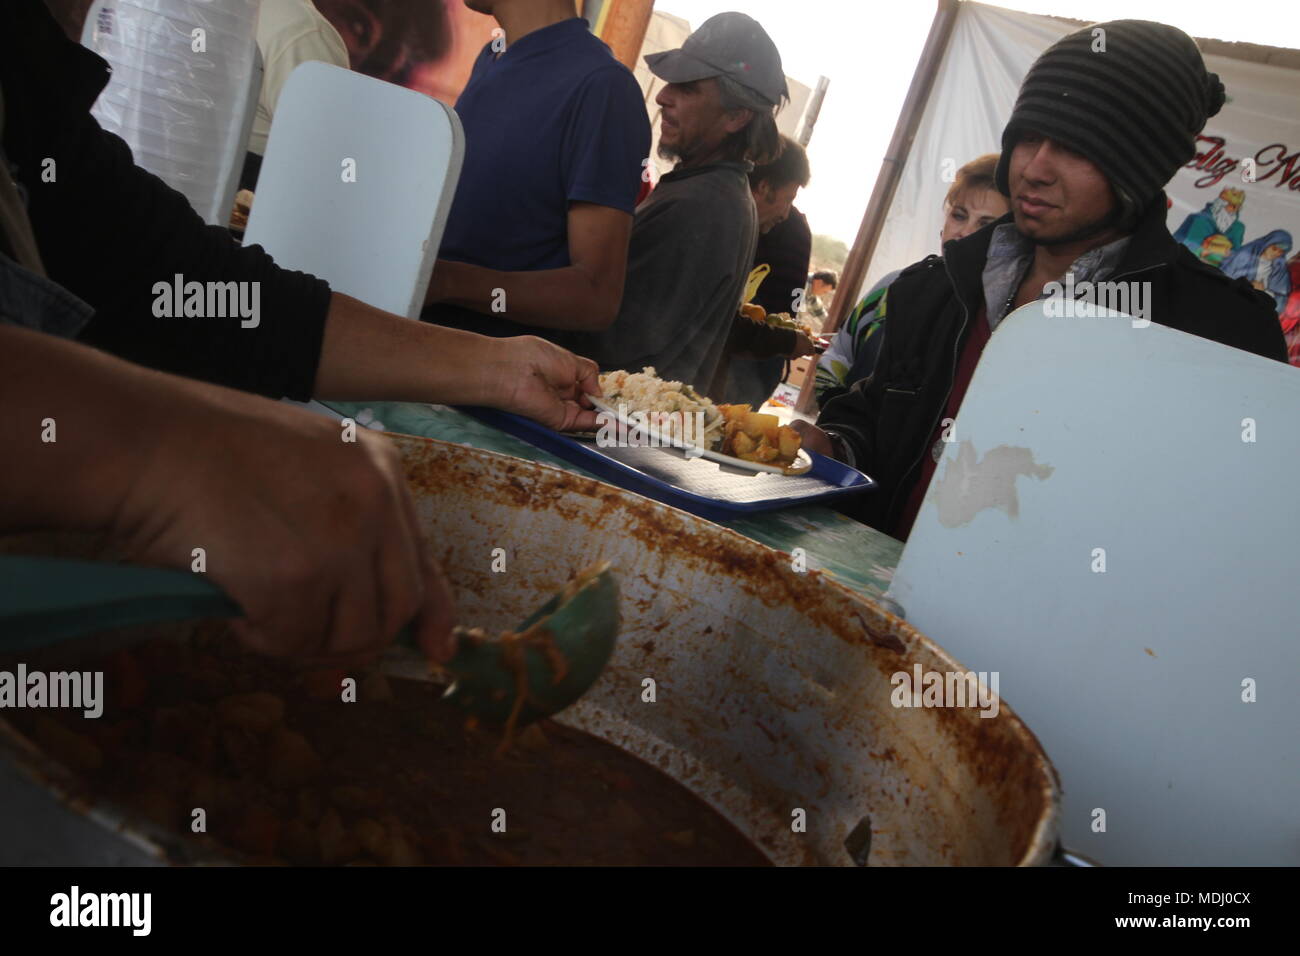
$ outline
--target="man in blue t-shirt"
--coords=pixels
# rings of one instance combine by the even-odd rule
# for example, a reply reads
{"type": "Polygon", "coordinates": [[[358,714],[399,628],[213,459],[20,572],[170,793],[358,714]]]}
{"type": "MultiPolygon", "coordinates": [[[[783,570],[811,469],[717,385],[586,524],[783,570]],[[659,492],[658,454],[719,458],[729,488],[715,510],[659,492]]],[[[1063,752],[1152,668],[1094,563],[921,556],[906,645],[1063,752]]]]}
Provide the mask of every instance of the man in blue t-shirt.
{"type": "Polygon", "coordinates": [[[649,120],[641,92],[634,77],[576,15],[575,0],[465,0],[470,9],[494,15],[504,32],[483,48],[456,106],[466,139],[463,167],[422,315],[425,320],[495,335],[539,334],[561,342],[565,330],[594,331],[608,327],[616,317],[622,296],[633,212],[650,146],[649,120]]]}

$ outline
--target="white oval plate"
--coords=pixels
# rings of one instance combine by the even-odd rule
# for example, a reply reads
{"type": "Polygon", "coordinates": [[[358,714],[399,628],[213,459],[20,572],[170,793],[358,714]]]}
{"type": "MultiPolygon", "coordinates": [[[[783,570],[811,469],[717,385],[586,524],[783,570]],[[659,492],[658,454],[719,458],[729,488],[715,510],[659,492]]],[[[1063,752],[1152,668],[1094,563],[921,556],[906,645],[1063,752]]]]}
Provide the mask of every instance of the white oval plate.
{"type": "MultiPolygon", "coordinates": [[[[708,449],[702,449],[702,457],[728,466],[758,473],[768,473],[795,476],[806,474],[812,467],[812,460],[807,451],[801,448],[794,462],[789,466],[777,466],[745,460],[708,449]]],[[[596,408],[613,416],[617,420],[633,428],[633,423],[619,414],[616,408],[603,398],[589,396],[588,397],[596,408]]],[[[657,429],[647,425],[643,428],[647,435],[666,449],[682,449],[682,445],[673,445],[671,439],[660,435],[657,429]]]]}

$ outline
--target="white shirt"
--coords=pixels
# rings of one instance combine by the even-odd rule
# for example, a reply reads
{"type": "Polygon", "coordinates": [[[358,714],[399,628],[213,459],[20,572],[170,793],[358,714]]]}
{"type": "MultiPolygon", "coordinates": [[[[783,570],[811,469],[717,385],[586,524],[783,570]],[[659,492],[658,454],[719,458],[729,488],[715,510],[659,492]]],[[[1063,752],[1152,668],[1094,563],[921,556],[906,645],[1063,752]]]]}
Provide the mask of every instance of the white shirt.
{"type": "Polygon", "coordinates": [[[248,144],[248,150],[259,155],[264,155],[275,108],[284,85],[293,69],[303,62],[321,61],[345,68],[349,67],[348,53],[341,36],[309,0],[263,0],[257,27],[257,43],[264,63],[264,76],[248,144]]]}

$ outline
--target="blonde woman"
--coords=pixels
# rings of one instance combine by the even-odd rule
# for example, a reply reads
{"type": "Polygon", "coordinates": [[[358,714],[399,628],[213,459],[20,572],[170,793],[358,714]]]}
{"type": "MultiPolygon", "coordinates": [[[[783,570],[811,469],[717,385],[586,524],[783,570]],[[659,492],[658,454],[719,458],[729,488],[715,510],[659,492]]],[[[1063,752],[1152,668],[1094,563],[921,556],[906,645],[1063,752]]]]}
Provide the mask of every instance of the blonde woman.
{"type": "MultiPolygon", "coordinates": [[[[822,405],[848,390],[853,383],[872,374],[879,351],[886,309],[885,294],[889,285],[898,274],[898,269],[879,281],[853,310],[818,363],[815,385],[818,403],[822,405]]],[[[949,241],[960,239],[996,221],[1010,211],[1009,201],[996,188],[994,176],[999,154],[990,153],[968,162],[959,169],[944,201],[945,216],[940,235],[941,248],[949,241]]]]}

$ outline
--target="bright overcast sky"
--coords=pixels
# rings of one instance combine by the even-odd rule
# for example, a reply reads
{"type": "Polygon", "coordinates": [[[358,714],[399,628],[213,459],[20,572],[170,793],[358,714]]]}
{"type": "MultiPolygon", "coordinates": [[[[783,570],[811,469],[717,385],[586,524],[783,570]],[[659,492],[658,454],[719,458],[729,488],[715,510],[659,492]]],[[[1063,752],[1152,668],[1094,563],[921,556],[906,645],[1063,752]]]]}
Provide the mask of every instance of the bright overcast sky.
{"type": "MultiPolygon", "coordinates": [[[[830,234],[852,245],[937,6],[930,0],[658,0],[655,8],[689,20],[693,29],[714,13],[737,9],[759,20],[778,45],[787,74],[812,88],[823,73],[831,82],[809,149],[813,178],[797,201],[814,232],[830,234]]],[[[1300,48],[1300,4],[1287,0],[1271,3],[1226,4],[1219,0],[1009,0],[996,6],[1093,22],[1125,18],[1161,20],[1196,36],[1300,48]]]]}

